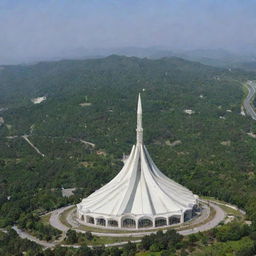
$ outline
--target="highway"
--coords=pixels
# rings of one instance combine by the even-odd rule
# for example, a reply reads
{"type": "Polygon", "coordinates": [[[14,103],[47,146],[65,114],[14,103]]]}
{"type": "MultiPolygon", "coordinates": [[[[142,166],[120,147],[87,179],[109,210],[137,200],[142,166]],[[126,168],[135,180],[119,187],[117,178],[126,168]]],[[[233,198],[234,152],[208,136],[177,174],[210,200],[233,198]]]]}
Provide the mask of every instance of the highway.
{"type": "Polygon", "coordinates": [[[248,94],[245,100],[244,101],[243,105],[246,111],[247,115],[251,116],[252,119],[256,120],[256,114],[254,109],[251,103],[255,95],[256,91],[256,83],[252,81],[248,81],[246,85],[246,86],[248,90],[248,94]]]}

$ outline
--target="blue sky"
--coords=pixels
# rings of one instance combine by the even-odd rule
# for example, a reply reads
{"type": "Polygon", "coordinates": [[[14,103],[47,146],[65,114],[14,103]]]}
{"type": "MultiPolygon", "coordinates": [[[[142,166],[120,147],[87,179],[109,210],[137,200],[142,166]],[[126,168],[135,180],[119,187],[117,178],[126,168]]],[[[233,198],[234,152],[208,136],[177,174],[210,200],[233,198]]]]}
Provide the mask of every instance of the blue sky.
{"type": "Polygon", "coordinates": [[[144,0],[45,0],[0,0],[0,63],[16,63],[58,57],[77,49],[114,48],[127,47],[146,47],[159,46],[170,49],[197,49],[222,48],[234,51],[253,51],[256,45],[256,0],[144,0]]]}

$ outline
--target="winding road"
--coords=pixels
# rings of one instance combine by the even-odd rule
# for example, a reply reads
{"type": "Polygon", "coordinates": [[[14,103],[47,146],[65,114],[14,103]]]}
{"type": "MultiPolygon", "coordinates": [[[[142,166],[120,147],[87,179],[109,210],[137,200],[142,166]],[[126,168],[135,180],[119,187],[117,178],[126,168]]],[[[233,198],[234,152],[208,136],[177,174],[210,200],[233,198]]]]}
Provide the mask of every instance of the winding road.
{"type": "MultiPolygon", "coordinates": [[[[63,224],[59,219],[60,215],[65,211],[73,207],[73,204],[56,210],[51,212],[51,216],[49,220],[50,224],[54,227],[62,231],[64,233],[60,239],[53,242],[49,242],[37,239],[37,238],[24,231],[19,229],[17,226],[13,226],[13,228],[21,238],[25,238],[38,244],[46,248],[51,248],[55,246],[61,242],[65,237],[66,233],[70,228],[63,224]]],[[[194,233],[206,231],[215,227],[222,221],[225,219],[226,214],[217,204],[213,202],[209,202],[209,205],[215,209],[216,213],[214,217],[208,222],[198,226],[194,228],[190,228],[183,230],[177,232],[183,235],[189,235],[194,233]]],[[[122,236],[123,237],[140,237],[154,233],[158,231],[149,231],[151,232],[129,233],[122,233],[120,236],[120,233],[106,233],[92,232],[93,235],[99,236],[118,237],[122,236]]],[[[105,244],[106,247],[117,246],[121,246],[129,242],[124,240],[124,242],[120,242],[109,244],[105,244]]],[[[64,247],[70,247],[77,248],[81,247],[78,245],[60,245],[64,247]]],[[[73,228],[78,232],[86,233],[84,231],[80,230],[73,228]]],[[[135,240],[130,242],[138,243],[142,240],[135,240]]],[[[88,247],[93,247],[92,245],[88,247]]],[[[167,230],[162,231],[166,232],[167,230]]]]}
{"type": "MultiPolygon", "coordinates": [[[[194,228],[190,228],[178,231],[177,232],[182,235],[188,235],[199,232],[203,232],[211,229],[217,226],[220,222],[224,220],[226,216],[225,212],[216,204],[214,203],[209,203],[209,204],[216,212],[216,213],[213,219],[206,223],[204,223],[194,228]]],[[[99,232],[92,232],[91,231],[92,235],[98,236],[117,237],[121,237],[119,236],[126,237],[141,237],[143,236],[157,233],[157,229],[156,231],[129,233],[122,233],[120,236],[120,233],[116,233],[110,232],[112,233],[103,232],[105,233],[99,232]]],[[[74,228],[77,232],[85,233],[87,231],[84,231],[74,228]]],[[[163,230],[164,234],[168,230],[163,230]]],[[[57,226],[54,227],[57,228],[57,226]]]]}
{"type": "Polygon", "coordinates": [[[45,248],[50,248],[55,246],[58,244],[55,242],[48,242],[43,240],[39,240],[39,239],[20,229],[16,226],[13,226],[12,229],[14,229],[20,237],[20,238],[25,239],[27,239],[40,245],[45,248]]]}
{"type": "Polygon", "coordinates": [[[54,211],[52,211],[49,221],[50,225],[51,225],[57,229],[65,233],[70,229],[70,228],[63,224],[62,223],[59,218],[62,213],[67,210],[75,206],[73,205],[68,205],[70,206],[63,207],[58,209],[54,211]]]}
{"type": "MultiPolygon", "coordinates": [[[[62,213],[67,210],[73,207],[73,204],[56,210],[51,212],[51,216],[49,220],[50,225],[54,227],[63,232],[63,234],[60,239],[53,242],[49,242],[41,240],[22,230],[15,226],[12,227],[17,233],[21,238],[30,240],[46,248],[51,248],[59,244],[65,237],[66,232],[71,228],[62,223],[59,218],[62,213]]],[[[211,229],[217,226],[220,222],[224,220],[227,214],[219,207],[217,203],[212,201],[208,203],[216,212],[215,216],[208,222],[200,225],[196,227],[178,231],[182,235],[188,235],[199,232],[203,232],[211,229]]],[[[243,105],[246,111],[247,115],[251,116],[252,119],[256,120],[256,114],[254,109],[251,103],[255,95],[256,91],[256,82],[248,81],[246,86],[248,90],[248,94],[243,103],[243,105]]],[[[120,233],[108,233],[92,232],[92,234],[97,236],[120,237],[140,237],[154,233],[158,231],[149,231],[151,232],[129,233],[122,233],[120,236],[120,233]]],[[[105,244],[106,247],[116,246],[120,246],[125,244],[129,241],[120,242],[109,244],[105,244]]],[[[22,136],[40,155],[45,156],[28,140],[27,136],[22,136]]],[[[79,248],[79,245],[60,245],[64,247],[68,247],[79,248]]],[[[71,223],[75,231],[84,233],[87,232],[75,228],[74,223],[71,223]]],[[[137,243],[142,240],[134,240],[133,242],[137,243]]],[[[241,211],[242,215],[246,212],[241,211]]],[[[5,230],[1,229],[2,232],[6,232],[5,230]]],[[[227,206],[232,208],[232,206],[225,205],[227,206]]],[[[165,233],[168,230],[164,230],[165,233]]]]}
{"type": "Polygon", "coordinates": [[[251,116],[252,119],[256,120],[256,114],[254,108],[251,103],[255,95],[256,91],[256,82],[250,81],[248,81],[246,85],[246,87],[248,90],[248,94],[244,101],[243,105],[246,111],[247,115],[251,116]]]}
{"type": "Polygon", "coordinates": [[[199,232],[203,232],[211,229],[215,227],[221,222],[225,219],[226,215],[226,213],[216,204],[211,202],[211,203],[208,204],[216,211],[216,213],[213,219],[206,223],[194,228],[180,231],[177,232],[181,234],[182,235],[188,235],[199,232]]]}

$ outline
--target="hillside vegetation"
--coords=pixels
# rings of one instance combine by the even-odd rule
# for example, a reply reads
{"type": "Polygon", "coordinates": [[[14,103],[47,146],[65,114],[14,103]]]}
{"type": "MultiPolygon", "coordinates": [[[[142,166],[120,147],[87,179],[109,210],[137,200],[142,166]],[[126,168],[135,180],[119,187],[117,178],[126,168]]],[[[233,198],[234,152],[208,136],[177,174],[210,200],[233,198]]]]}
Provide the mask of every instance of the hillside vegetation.
{"type": "Polygon", "coordinates": [[[249,216],[256,224],[256,138],[249,137],[247,133],[256,131],[255,122],[240,114],[243,95],[241,83],[249,79],[256,79],[256,74],[238,70],[231,70],[211,67],[177,58],[165,58],[157,60],[142,59],[131,57],[111,56],[103,59],[51,62],[25,66],[3,66],[0,71],[0,116],[4,121],[0,126],[0,226],[4,227],[16,223],[25,229],[36,230],[40,229],[50,238],[54,232],[50,227],[46,230],[33,224],[41,213],[69,203],[75,203],[107,182],[116,175],[122,166],[121,158],[123,153],[127,154],[135,142],[136,106],[138,92],[142,94],[144,135],[146,144],[156,164],[166,175],[200,195],[212,196],[236,204],[247,211],[249,216]],[[74,196],[65,199],[61,195],[61,187],[74,187],[79,188],[74,196]],[[28,135],[29,141],[46,156],[41,155],[24,140],[23,135],[28,135]],[[31,100],[44,95],[47,99],[35,105],[31,100]],[[192,114],[186,113],[185,110],[192,110],[192,114]],[[84,142],[94,143],[94,147],[84,142]]]}

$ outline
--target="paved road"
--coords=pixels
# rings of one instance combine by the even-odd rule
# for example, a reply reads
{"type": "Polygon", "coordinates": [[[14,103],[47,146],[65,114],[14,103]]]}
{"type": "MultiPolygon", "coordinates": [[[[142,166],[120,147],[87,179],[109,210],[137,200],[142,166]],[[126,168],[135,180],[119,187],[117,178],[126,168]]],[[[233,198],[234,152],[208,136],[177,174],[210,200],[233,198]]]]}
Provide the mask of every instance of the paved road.
{"type": "MultiPolygon", "coordinates": [[[[54,247],[59,244],[60,240],[55,241],[53,242],[49,242],[42,240],[40,240],[24,231],[20,229],[16,226],[11,227],[13,228],[22,239],[27,239],[36,243],[40,245],[46,249],[46,248],[50,248],[54,247]]],[[[103,246],[108,247],[117,246],[121,246],[128,243],[128,241],[122,241],[124,242],[119,242],[110,244],[106,244],[103,246]]],[[[79,248],[82,246],[78,245],[61,245],[61,247],[66,247],[79,248]]],[[[132,243],[137,243],[141,242],[141,240],[133,240],[132,243]]],[[[88,247],[93,248],[98,246],[94,246],[88,245],[88,247]]]]}
{"type": "MultiPolygon", "coordinates": [[[[55,246],[65,237],[65,233],[70,229],[59,221],[59,215],[69,208],[73,207],[73,205],[63,207],[52,212],[50,219],[50,224],[56,228],[64,232],[64,234],[60,240],[55,241],[51,243],[46,241],[40,240],[24,231],[20,230],[17,226],[12,227],[18,234],[22,238],[26,238],[37,243],[38,244],[46,248],[50,248],[55,246]]],[[[213,219],[207,223],[192,229],[188,229],[184,230],[178,232],[183,235],[187,235],[208,230],[218,225],[220,222],[224,220],[225,216],[225,212],[215,203],[211,202],[209,205],[215,209],[216,213],[213,219]]],[[[157,232],[155,231],[151,232],[129,233],[123,233],[121,237],[139,237],[151,234],[157,232]]],[[[120,233],[104,233],[92,232],[93,235],[103,236],[116,237],[120,237],[120,233]]],[[[128,242],[122,242],[110,244],[105,244],[106,247],[116,246],[120,246],[125,244],[128,242]]],[[[78,248],[80,245],[62,245],[60,246],[78,248]]],[[[86,232],[84,231],[75,229],[76,231],[81,232],[86,232]]],[[[139,242],[142,240],[136,240],[135,242],[139,242]]],[[[165,233],[168,230],[164,230],[165,233]]]]}
{"type": "Polygon", "coordinates": [[[24,231],[21,230],[16,226],[11,227],[13,228],[22,239],[27,239],[36,243],[46,248],[50,248],[55,246],[57,244],[53,242],[53,243],[48,242],[43,240],[39,240],[39,239],[31,235],[24,231]]]}
{"type": "MultiPolygon", "coordinates": [[[[70,211],[66,219],[68,223],[73,227],[71,228],[75,230],[78,232],[82,233],[86,233],[86,231],[79,229],[79,226],[84,224],[77,219],[75,220],[74,216],[76,208],[75,210],[70,211]]],[[[138,232],[134,233],[136,232],[129,233],[130,229],[124,229],[126,232],[121,233],[121,236],[124,237],[141,237],[143,236],[158,232],[156,228],[154,231],[150,231],[146,232],[144,231],[138,232]]],[[[193,225],[201,223],[205,221],[209,217],[210,213],[210,208],[205,206],[203,208],[202,214],[193,221],[193,225]]],[[[115,233],[113,232],[109,233],[104,232],[104,228],[102,228],[103,232],[90,232],[94,235],[97,236],[101,236],[110,237],[108,236],[115,237],[120,237],[120,233],[115,233]]],[[[54,227],[59,229],[59,227],[53,225],[54,227]]],[[[168,230],[164,230],[165,233],[168,230]]]]}
{"type": "MultiPolygon", "coordinates": [[[[225,213],[217,204],[213,203],[209,203],[211,207],[213,207],[215,209],[216,213],[213,219],[210,221],[197,227],[191,229],[187,229],[180,231],[177,232],[181,234],[182,235],[189,235],[194,233],[206,231],[211,229],[217,226],[220,222],[224,220],[226,215],[225,213]]],[[[121,236],[124,237],[141,237],[143,236],[152,234],[158,232],[156,231],[149,231],[151,232],[122,233],[121,236]]],[[[94,235],[99,236],[116,237],[120,237],[120,233],[106,233],[94,232],[90,232],[94,235]]],[[[84,233],[87,231],[78,230],[80,229],[74,229],[78,232],[84,233]]],[[[163,230],[164,233],[168,231],[167,230],[163,230]]]]}
{"type": "Polygon", "coordinates": [[[73,205],[71,205],[69,206],[63,207],[56,210],[52,212],[51,216],[49,220],[49,222],[52,226],[61,231],[66,232],[69,230],[69,227],[66,226],[61,223],[59,219],[60,214],[67,210],[68,210],[68,209],[73,207],[73,205]]]}
{"type": "Polygon", "coordinates": [[[210,203],[210,206],[214,208],[216,212],[216,213],[213,219],[210,221],[197,227],[190,229],[180,231],[178,232],[182,235],[188,235],[199,232],[203,232],[211,229],[217,226],[220,222],[224,220],[226,216],[225,212],[216,204],[214,203],[210,203]]]}
{"type": "MultiPolygon", "coordinates": [[[[201,225],[197,227],[196,228],[183,230],[178,232],[183,235],[188,235],[193,233],[202,232],[211,229],[216,226],[222,221],[225,219],[225,213],[219,206],[212,202],[210,202],[210,206],[214,208],[216,212],[216,213],[213,219],[207,223],[201,225]]],[[[50,224],[56,228],[64,232],[68,231],[68,227],[67,227],[61,223],[60,224],[59,217],[58,217],[61,213],[67,209],[71,208],[73,206],[67,206],[69,207],[64,207],[55,211],[53,211],[52,216],[50,219],[50,224]]],[[[140,237],[154,233],[158,232],[156,231],[149,231],[151,232],[146,232],[126,233],[122,233],[121,236],[124,237],[140,237]]],[[[94,235],[97,236],[116,237],[120,237],[120,233],[96,232],[90,232],[94,235]]],[[[78,232],[84,233],[87,232],[76,228],[72,228],[78,232]]],[[[67,219],[70,222],[70,214],[67,219]]],[[[70,223],[73,227],[74,227],[73,223],[70,223]]],[[[164,230],[165,233],[168,230],[164,230]]]]}
{"type": "MultiPolygon", "coordinates": [[[[121,246],[126,244],[130,241],[122,241],[124,242],[120,242],[108,244],[104,244],[105,247],[108,247],[121,246]]],[[[61,245],[61,247],[66,247],[79,248],[82,246],[78,245],[61,245]]],[[[138,243],[142,241],[140,240],[133,240],[129,242],[133,243],[138,243]]],[[[97,247],[97,246],[94,246],[88,245],[89,248],[92,248],[97,247]]],[[[99,247],[101,247],[101,245],[98,246],[99,247]]]]}
{"type": "Polygon", "coordinates": [[[253,99],[256,92],[256,83],[252,81],[248,81],[247,84],[247,88],[249,92],[243,104],[247,114],[252,117],[252,119],[256,120],[256,114],[252,105],[251,104],[252,99],[253,99]]]}

